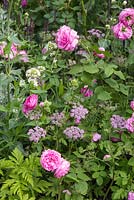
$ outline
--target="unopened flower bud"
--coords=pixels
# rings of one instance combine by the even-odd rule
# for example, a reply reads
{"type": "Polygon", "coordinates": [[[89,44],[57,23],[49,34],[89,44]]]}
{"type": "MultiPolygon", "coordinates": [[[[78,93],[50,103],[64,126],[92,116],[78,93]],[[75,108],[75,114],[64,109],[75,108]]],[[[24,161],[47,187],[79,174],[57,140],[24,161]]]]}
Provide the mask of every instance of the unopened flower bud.
{"type": "Polygon", "coordinates": [[[122,5],[126,6],[127,5],[127,1],[123,1],[122,5]]]}

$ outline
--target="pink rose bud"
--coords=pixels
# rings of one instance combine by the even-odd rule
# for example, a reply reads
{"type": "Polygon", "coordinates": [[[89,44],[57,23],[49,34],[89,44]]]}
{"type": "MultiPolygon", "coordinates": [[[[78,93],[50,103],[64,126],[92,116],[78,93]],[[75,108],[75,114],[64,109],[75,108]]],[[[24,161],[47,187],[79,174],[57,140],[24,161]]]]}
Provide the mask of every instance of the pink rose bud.
{"type": "Polygon", "coordinates": [[[44,107],[44,102],[40,102],[39,106],[42,107],[44,107]]]}
{"type": "Polygon", "coordinates": [[[22,7],[26,7],[28,4],[27,0],[21,0],[21,5],[22,7]]]}
{"type": "Polygon", "coordinates": [[[31,111],[36,108],[36,107],[38,103],[38,95],[33,94],[29,96],[28,96],[25,101],[23,105],[22,111],[24,114],[28,114],[29,112],[30,111],[31,111]]]}
{"type": "Polygon", "coordinates": [[[72,51],[77,47],[78,43],[79,35],[78,37],[77,32],[72,29],[68,26],[65,25],[63,26],[57,31],[56,36],[56,43],[59,49],[62,49],[66,51],[72,51]]]}
{"type": "MultiPolygon", "coordinates": [[[[98,53],[94,52],[94,56],[98,56],[97,57],[102,59],[106,57],[105,56],[103,53],[98,53]]],[[[106,50],[102,47],[100,47],[97,49],[104,52],[106,50]]]]}
{"type": "Polygon", "coordinates": [[[94,133],[92,138],[92,142],[96,142],[100,140],[101,140],[101,135],[97,133],[94,133]]]}
{"type": "Polygon", "coordinates": [[[103,159],[105,160],[111,158],[111,155],[107,154],[105,155],[104,155],[103,159]]]}

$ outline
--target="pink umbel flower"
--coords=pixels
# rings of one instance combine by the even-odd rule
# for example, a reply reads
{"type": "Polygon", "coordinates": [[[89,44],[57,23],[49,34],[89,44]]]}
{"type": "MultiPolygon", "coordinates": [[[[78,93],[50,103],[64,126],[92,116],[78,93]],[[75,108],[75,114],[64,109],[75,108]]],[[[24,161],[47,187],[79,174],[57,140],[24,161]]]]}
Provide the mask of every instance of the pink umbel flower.
{"type": "Polygon", "coordinates": [[[89,89],[87,85],[85,86],[82,88],[81,88],[80,92],[82,93],[84,97],[89,97],[93,96],[93,91],[89,89]]]}
{"type": "Polygon", "coordinates": [[[62,158],[61,161],[60,165],[59,166],[55,171],[54,175],[56,178],[60,178],[64,176],[69,172],[70,168],[70,162],[69,162],[66,160],[62,158]]]}
{"type": "Polygon", "coordinates": [[[119,115],[112,115],[111,119],[110,120],[112,127],[115,128],[123,129],[126,128],[126,122],[125,118],[119,115]]]}
{"type": "Polygon", "coordinates": [[[129,118],[126,122],[126,126],[127,130],[131,132],[132,133],[134,133],[134,117],[129,118]]]}
{"type": "Polygon", "coordinates": [[[131,38],[132,36],[132,28],[129,26],[125,26],[123,23],[119,22],[119,23],[113,26],[112,29],[115,37],[121,40],[125,40],[131,38]]]}
{"type": "Polygon", "coordinates": [[[60,125],[61,127],[64,121],[65,117],[65,116],[63,112],[55,112],[57,113],[53,113],[50,117],[52,125],[53,124],[60,127],[60,125]]]}
{"type": "Polygon", "coordinates": [[[130,26],[134,24],[134,8],[125,8],[124,11],[123,9],[119,15],[119,21],[121,22],[126,26],[130,26]]]}
{"type": "Polygon", "coordinates": [[[46,134],[46,131],[42,128],[38,126],[34,127],[36,128],[30,129],[29,130],[27,134],[28,136],[29,134],[29,140],[34,142],[37,143],[41,138],[45,138],[46,134]]]}
{"type": "Polygon", "coordinates": [[[134,100],[130,102],[130,106],[133,111],[134,111],[134,100]]]}
{"type": "MultiPolygon", "coordinates": [[[[94,56],[98,56],[96,57],[103,59],[105,58],[105,55],[102,53],[98,53],[94,52],[94,56]]],[[[98,50],[104,52],[105,52],[105,48],[101,47],[99,47],[98,50]]]]}
{"type": "Polygon", "coordinates": [[[36,107],[38,103],[38,95],[34,94],[31,94],[33,95],[28,96],[25,101],[23,105],[22,112],[27,115],[29,112],[30,111],[34,110],[36,107]]]}
{"type": "Polygon", "coordinates": [[[70,111],[70,116],[73,117],[74,117],[76,125],[77,124],[79,124],[81,120],[81,119],[85,119],[86,115],[88,114],[88,110],[81,105],[76,106],[78,105],[74,105],[70,111]]]}
{"type": "Polygon", "coordinates": [[[20,60],[26,63],[27,62],[29,61],[27,53],[25,50],[22,50],[18,52],[18,55],[20,55],[20,60]]]}
{"type": "Polygon", "coordinates": [[[75,126],[71,126],[71,127],[66,128],[63,133],[69,138],[76,140],[83,137],[84,131],[84,130],[79,128],[75,126]]]}
{"type": "Polygon", "coordinates": [[[128,200],[134,200],[134,192],[129,192],[128,195],[128,200]]]}
{"type": "Polygon", "coordinates": [[[22,7],[26,7],[28,4],[27,0],[21,0],[21,5],[22,7]]]}
{"type": "Polygon", "coordinates": [[[57,151],[48,149],[48,150],[43,151],[42,155],[41,156],[40,161],[41,165],[45,170],[53,172],[61,165],[62,157],[61,159],[61,154],[58,152],[57,151]]]}
{"type": "Polygon", "coordinates": [[[101,135],[97,133],[94,133],[92,138],[92,142],[96,142],[100,140],[101,140],[101,135]]]}
{"type": "Polygon", "coordinates": [[[76,31],[72,29],[68,26],[65,25],[61,27],[60,28],[57,32],[56,35],[56,43],[59,49],[62,49],[66,51],[72,51],[77,47],[78,43],[79,36],[78,36],[76,31]]]}

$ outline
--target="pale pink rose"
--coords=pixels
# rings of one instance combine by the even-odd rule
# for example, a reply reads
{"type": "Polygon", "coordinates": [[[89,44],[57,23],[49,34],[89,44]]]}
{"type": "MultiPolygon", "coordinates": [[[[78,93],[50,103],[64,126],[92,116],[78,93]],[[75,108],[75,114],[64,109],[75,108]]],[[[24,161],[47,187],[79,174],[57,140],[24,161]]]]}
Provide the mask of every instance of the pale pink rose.
{"type": "Polygon", "coordinates": [[[21,55],[20,60],[24,62],[28,62],[29,61],[27,53],[25,50],[22,50],[18,52],[18,55],[21,55]]]}
{"type": "Polygon", "coordinates": [[[94,133],[92,138],[92,142],[96,142],[100,140],[101,140],[101,135],[97,133],[94,133]]]}
{"type": "Polygon", "coordinates": [[[132,36],[132,28],[129,26],[125,26],[123,23],[119,22],[119,23],[112,27],[113,32],[115,37],[121,40],[125,40],[131,38],[132,36]]]}
{"type": "Polygon", "coordinates": [[[106,160],[112,157],[110,156],[112,155],[107,154],[105,155],[104,155],[103,159],[106,160]]]}
{"type": "Polygon", "coordinates": [[[38,103],[38,95],[34,94],[31,94],[33,95],[28,96],[25,101],[23,105],[22,112],[27,115],[29,112],[30,111],[34,110],[36,107],[38,103]]]}
{"type": "Polygon", "coordinates": [[[133,111],[134,109],[134,100],[130,102],[130,106],[133,111]]]}
{"type": "Polygon", "coordinates": [[[60,178],[64,176],[69,172],[70,168],[70,162],[69,162],[62,158],[61,162],[59,166],[55,171],[54,175],[56,178],[60,178]]]}
{"type": "MultiPolygon", "coordinates": [[[[97,57],[102,59],[106,57],[105,56],[103,53],[98,53],[94,52],[94,56],[98,56],[97,57]]],[[[101,47],[99,47],[98,50],[104,52],[105,50],[105,48],[101,47]]]]}
{"type": "Polygon", "coordinates": [[[72,51],[77,47],[79,36],[78,37],[77,32],[72,29],[68,26],[65,25],[63,26],[57,31],[56,36],[56,43],[59,49],[62,49],[66,51],[72,51]]]}
{"type": "Polygon", "coordinates": [[[43,152],[41,156],[40,161],[41,165],[45,170],[53,172],[60,166],[62,158],[61,159],[61,154],[58,152],[57,151],[48,149],[48,150],[43,151],[43,152]]]}
{"type": "Polygon", "coordinates": [[[134,24],[134,8],[125,8],[124,11],[123,9],[119,15],[119,21],[121,22],[126,26],[130,26],[134,24]]]}
{"type": "Polygon", "coordinates": [[[134,133],[134,117],[129,118],[126,122],[126,126],[127,130],[131,132],[132,133],[134,133]]]}

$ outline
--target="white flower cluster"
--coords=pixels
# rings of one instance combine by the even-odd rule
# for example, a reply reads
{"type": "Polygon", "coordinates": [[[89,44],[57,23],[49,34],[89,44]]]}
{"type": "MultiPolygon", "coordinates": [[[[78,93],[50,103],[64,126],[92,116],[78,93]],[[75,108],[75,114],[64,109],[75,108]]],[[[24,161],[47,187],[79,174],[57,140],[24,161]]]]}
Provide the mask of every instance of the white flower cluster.
{"type": "Polygon", "coordinates": [[[26,71],[26,76],[28,79],[28,83],[30,83],[34,85],[35,87],[39,86],[40,76],[41,78],[41,73],[45,71],[45,67],[41,66],[39,66],[35,68],[31,68],[26,71]]]}

